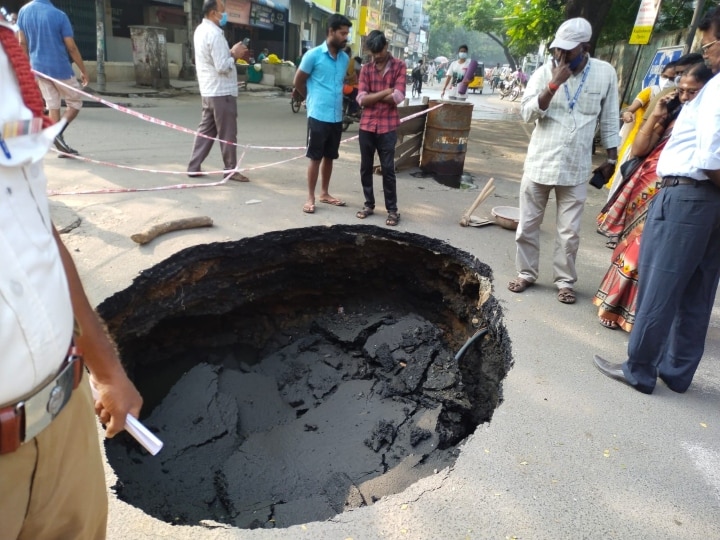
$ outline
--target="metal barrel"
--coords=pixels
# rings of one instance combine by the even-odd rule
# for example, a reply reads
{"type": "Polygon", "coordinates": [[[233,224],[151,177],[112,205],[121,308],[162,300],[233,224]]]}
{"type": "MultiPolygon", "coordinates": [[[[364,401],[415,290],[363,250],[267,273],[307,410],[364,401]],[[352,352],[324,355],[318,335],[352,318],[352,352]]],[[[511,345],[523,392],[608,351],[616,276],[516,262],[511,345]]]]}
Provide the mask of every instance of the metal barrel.
{"type": "Polygon", "coordinates": [[[423,171],[446,177],[460,176],[462,175],[472,117],[473,103],[431,100],[429,104],[430,109],[441,102],[443,106],[428,113],[420,165],[423,171]]]}

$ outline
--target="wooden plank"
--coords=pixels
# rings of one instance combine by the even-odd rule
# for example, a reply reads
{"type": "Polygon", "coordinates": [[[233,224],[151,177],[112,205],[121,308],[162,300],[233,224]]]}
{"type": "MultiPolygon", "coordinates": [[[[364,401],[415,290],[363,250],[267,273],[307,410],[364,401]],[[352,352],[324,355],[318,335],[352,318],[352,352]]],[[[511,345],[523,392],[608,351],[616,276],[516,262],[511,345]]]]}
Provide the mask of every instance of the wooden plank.
{"type": "Polygon", "coordinates": [[[410,151],[415,151],[419,150],[422,142],[422,137],[418,136],[417,137],[409,138],[400,144],[396,145],[395,150],[396,155],[400,154],[404,154],[410,151]]]}
{"type": "Polygon", "coordinates": [[[425,116],[421,116],[400,124],[398,127],[397,132],[398,136],[404,136],[416,134],[423,134],[425,127],[425,116]]]}

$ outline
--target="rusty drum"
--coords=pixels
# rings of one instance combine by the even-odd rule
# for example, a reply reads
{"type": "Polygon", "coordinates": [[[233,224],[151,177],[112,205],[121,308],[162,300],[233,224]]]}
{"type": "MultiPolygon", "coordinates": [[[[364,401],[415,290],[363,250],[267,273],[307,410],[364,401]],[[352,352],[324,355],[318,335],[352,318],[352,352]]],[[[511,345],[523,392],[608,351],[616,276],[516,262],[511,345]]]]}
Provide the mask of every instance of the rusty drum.
{"type": "Polygon", "coordinates": [[[472,117],[473,103],[430,100],[429,105],[430,109],[442,102],[443,106],[428,113],[426,128],[421,159],[421,168],[426,172],[449,177],[462,175],[472,117]]]}

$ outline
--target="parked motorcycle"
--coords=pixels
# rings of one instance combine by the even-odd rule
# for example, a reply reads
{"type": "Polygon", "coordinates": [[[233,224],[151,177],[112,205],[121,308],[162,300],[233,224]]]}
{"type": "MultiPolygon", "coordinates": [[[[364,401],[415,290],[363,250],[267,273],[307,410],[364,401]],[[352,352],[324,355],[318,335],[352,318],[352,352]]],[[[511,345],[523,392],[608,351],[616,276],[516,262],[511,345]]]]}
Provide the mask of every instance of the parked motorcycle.
{"type": "Polygon", "coordinates": [[[300,108],[305,105],[305,101],[297,92],[296,93],[294,87],[291,93],[291,101],[290,103],[293,113],[299,112],[300,108]]]}
{"type": "Polygon", "coordinates": [[[504,99],[506,97],[510,97],[511,101],[515,101],[519,98],[523,91],[523,87],[519,80],[515,79],[510,80],[505,80],[501,81],[499,87],[500,99],[504,99]]]}
{"type": "Polygon", "coordinates": [[[351,124],[355,123],[359,123],[362,113],[362,108],[359,108],[355,114],[349,114],[350,107],[352,98],[344,94],[343,99],[343,111],[342,130],[343,132],[347,130],[351,124]]]}

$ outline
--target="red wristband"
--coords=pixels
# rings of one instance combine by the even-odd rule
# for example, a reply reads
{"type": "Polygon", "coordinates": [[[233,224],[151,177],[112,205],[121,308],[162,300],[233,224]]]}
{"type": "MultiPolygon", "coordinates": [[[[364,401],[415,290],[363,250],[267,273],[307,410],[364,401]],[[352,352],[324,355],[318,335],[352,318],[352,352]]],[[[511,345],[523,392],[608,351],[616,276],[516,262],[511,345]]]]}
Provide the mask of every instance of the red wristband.
{"type": "Polygon", "coordinates": [[[548,85],[549,90],[554,93],[555,92],[560,88],[560,86],[551,82],[549,82],[548,85]]]}

